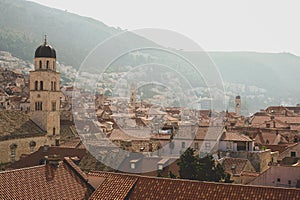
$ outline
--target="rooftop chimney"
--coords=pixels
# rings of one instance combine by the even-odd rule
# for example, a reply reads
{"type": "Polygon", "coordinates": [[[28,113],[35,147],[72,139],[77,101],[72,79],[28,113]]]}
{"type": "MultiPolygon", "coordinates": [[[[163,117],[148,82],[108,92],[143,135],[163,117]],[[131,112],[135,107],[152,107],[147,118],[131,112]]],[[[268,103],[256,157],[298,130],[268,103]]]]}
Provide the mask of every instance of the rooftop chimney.
{"type": "Polygon", "coordinates": [[[59,155],[55,155],[55,154],[53,155],[45,156],[46,164],[47,165],[49,165],[56,168],[58,167],[59,163],[61,160],[59,155]]]}
{"type": "Polygon", "coordinates": [[[55,173],[55,169],[57,169],[59,165],[60,157],[57,155],[48,155],[50,156],[45,156],[46,164],[46,168],[45,172],[46,180],[48,181],[52,181],[54,178],[55,173]]]}

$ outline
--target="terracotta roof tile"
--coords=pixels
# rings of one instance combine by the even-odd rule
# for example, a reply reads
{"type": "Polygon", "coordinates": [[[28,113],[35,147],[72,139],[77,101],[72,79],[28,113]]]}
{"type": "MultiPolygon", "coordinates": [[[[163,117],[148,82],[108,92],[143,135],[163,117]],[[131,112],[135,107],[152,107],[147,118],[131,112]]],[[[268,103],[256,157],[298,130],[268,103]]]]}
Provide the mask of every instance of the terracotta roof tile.
{"type": "Polygon", "coordinates": [[[239,133],[231,132],[227,132],[223,134],[221,140],[226,141],[241,141],[250,142],[253,140],[251,139],[247,136],[239,133]]]}
{"type": "Polygon", "coordinates": [[[138,178],[137,177],[124,175],[118,174],[113,174],[108,173],[104,174],[94,174],[92,175],[97,176],[105,178],[105,180],[98,186],[99,192],[94,192],[90,199],[99,199],[103,200],[108,199],[125,199],[128,195],[131,189],[132,189],[138,178]]]}
{"type": "MultiPolygon", "coordinates": [[[[236,158],[224,158],[224,161],[223,159],[222,164],[223,168],[224,166],[225,172],[232,174],[233,173],[232,166],[235,166],[235,169],[234,174],[241,174],[245,169],[247,163],[247,161],[249,165],[250,161],[246,159],[236,158]]],[[[254,168],[253,171],[255,171],[254,168]]]]}
{"type": "Polygon", "coordinates": [[[217,127],[198,127],[195,137],[195,139],[200,140],[214,140],[214,141],[218,139],[221,135],[223,131],[223,127],[219,126],[215,126],[217,127]]]}
{"type": "Polygon", "coordinates": [[[82,179],[81,175],[66,163],[61,161],[58,167],[54,167],[49,164],[26,168],[8,171],[0,172],[0,178],[1,182],[0,187],[0,198],[3,199],[88,199],[93,192],[93,188],[87,182],[82,179]]]}
{"type": "Polygon", "coordinates": [[[232,200],[239,199],[278,199],[282,200],[295,199],[295,200],[300,198],[300,189],[292,189],[257,186],[251,186],[230,184],[206,182],[172,179],[148,177],[104,172],[94,172],[93,176],[105,177],[107,180],[101,183],[90,199],[119,199],[124,198],[132,200],[149,199],[170,199],[174,200],[179,199],[208,199],[221,200],[228,199],[232,200]],[[119,192],[115,195],[114,191],[119,192]]]}

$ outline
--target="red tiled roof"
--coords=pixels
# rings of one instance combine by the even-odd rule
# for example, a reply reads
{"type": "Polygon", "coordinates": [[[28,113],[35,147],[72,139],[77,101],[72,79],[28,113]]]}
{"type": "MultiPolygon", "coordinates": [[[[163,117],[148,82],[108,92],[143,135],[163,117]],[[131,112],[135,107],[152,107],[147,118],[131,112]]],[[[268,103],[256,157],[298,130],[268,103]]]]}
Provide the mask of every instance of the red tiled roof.
{"type": "Polygon", "coordinates": [[[223,134],[221,140],[226,141],[237,141],[250,142],[253,140],[251,139],[247,136],[239,133],[231,132],[227,132],[223,134]]]}
{"type": "Polygon", "coordinates": [[[197,130],[195,137],[196,140],[214,140],[214,141],[218,139],[221,135],[223,131],[223,127],[219,126],[215,126],[217,127],[198,127],[197,130]]]}
{"type": "Polygon", "coordinates": [[[277,151],[280,153],[281,153],[286,150],[286,149],[288,146],[288,144],[281,144],[277,145],[263,145],[266,146],[267,149],[272,149],[270,150],[274,152],[277,151]]]}
{"type": "Polygon", "coordinates": [[[288,143],[284,137],[282,135],[274,133],[275,132],[262,131],[261,132],[257,134],[255,138],[254,138],[256,143],[264,145],[266,144],[275,145],[286,143],[288,143]]]}
{"type": "Polygon", "coordinates": [[[122,129],[124,130],[118,129],[113,129],[113,130],[109,138],[109,139],[113,141],[114,140],[149,140],[150,136],[150,131],[148,131],[148,129],[144,128],[146,129],[122,129]]]}
{"type": "Polygon", "coordinates": [[[125,158],[118,168],[119,171],[124,172],[136,174],[141,174],[149,176],[154,174],[155,176],[157,175],[157,171],[153,172],[152,173],[153,169],[157,169],[158,163],[164,161],[167,163],[163,165],[165,166],[163,167],[172,165],[172,169],[178,171],[179,171],[179,168],[176,161],[178,160],[175,158],[170,158],[152,157],[134,156],[130,156],[126,158],[125,158]],[[133,160],[139,160],[135,163],[135,167],[133,170],[130,166],[130,161],[133,160]]]}
{"type": "Polygon", "coordinates": [[[97,192],[94,192],[90,199],[94,199],[99,200],[99,199],[103,200],[108,199],[125,199],[128,195],[130,191],[131,190],[138,179],[137,177],[125,175],[117,174],[106,173],[102,174],[94,173],[95,174],[90,174],[90,176],[97,176],[105,178],[105,179],[99,186],[97,192]]]}
{"type": "Polygon", "coordinates": [[[186,180],[161,178],[147,177],[135,175],[120,174],[105,172],[95,172],[91,175],[105,178],[107,179],[102,182],[93,194],[91,199],[124,199],[124,198],[132,200],[149,199],[208,199],[221,200],[228,199],[232,200],[239,199],[278,199],[282,200],[295,199],[300,199],[300,189],[291,189],[270,187],[241,185],[218,183],[194,181],[186,180]]]}
{"type": "Polygon", "coordinates": [[[63,162],[61,161],[58,167],[51,166],[50,164],[8,171],[0,172],[0,178],[1,182],[0,187],[0,198],[3,199],[88,199],[92,193],[93,189],[76,170],[65,161],[63,162]]]}
{"type": "MultiPolygon", "coordinates": [[[[235,174],[241,174],[245,169],[247,163],[251,165],[250,161],[246,159],[236,158],[224,158],[223,162],[222,160],[222,165],[224,168],[226,173],[235,174]],[[232,167],[233,166],[235,166],[235,170],[233,172],[232,167]]],[[[255,170],[252,165],[253,173],[255,170]]]]}

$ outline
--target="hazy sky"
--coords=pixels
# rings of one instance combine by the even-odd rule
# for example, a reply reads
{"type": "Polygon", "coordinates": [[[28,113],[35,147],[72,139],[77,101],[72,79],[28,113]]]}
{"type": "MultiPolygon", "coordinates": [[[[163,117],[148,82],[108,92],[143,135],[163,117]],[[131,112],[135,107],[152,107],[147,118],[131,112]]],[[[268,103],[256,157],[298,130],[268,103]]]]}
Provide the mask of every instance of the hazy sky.
{"type": "Polygon", "coordinates": [[[220,0],[208,0],[204,1],[198,0],[118,0],[109,0],[105,1],[101,0],[32,0],[34,1],[49,6],[97,19],[110,26],[119,27],[129,30],[143,28],[160,28],[167,29],[178,32],[190,38],[199,44],[204,50],[211,51],[248,51],[271,52],[290,52],[300,56],[300,0],[228,0],[224,1],[220,0]]]}

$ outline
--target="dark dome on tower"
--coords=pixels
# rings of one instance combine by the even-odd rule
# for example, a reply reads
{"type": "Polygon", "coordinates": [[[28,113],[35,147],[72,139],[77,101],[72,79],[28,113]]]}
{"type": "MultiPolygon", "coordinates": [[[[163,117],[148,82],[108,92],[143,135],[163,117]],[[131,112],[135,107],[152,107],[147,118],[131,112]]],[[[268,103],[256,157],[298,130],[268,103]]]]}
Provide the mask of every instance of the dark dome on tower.
{"type": "Polygon", "coordinates": [[[35,58],[45,57],[46,58],[56,58],[56,53],[55,49],[48,44],[46,40],[46,39],[45,37],[45,42],[36,49],[35,54],[35,58]]]}

